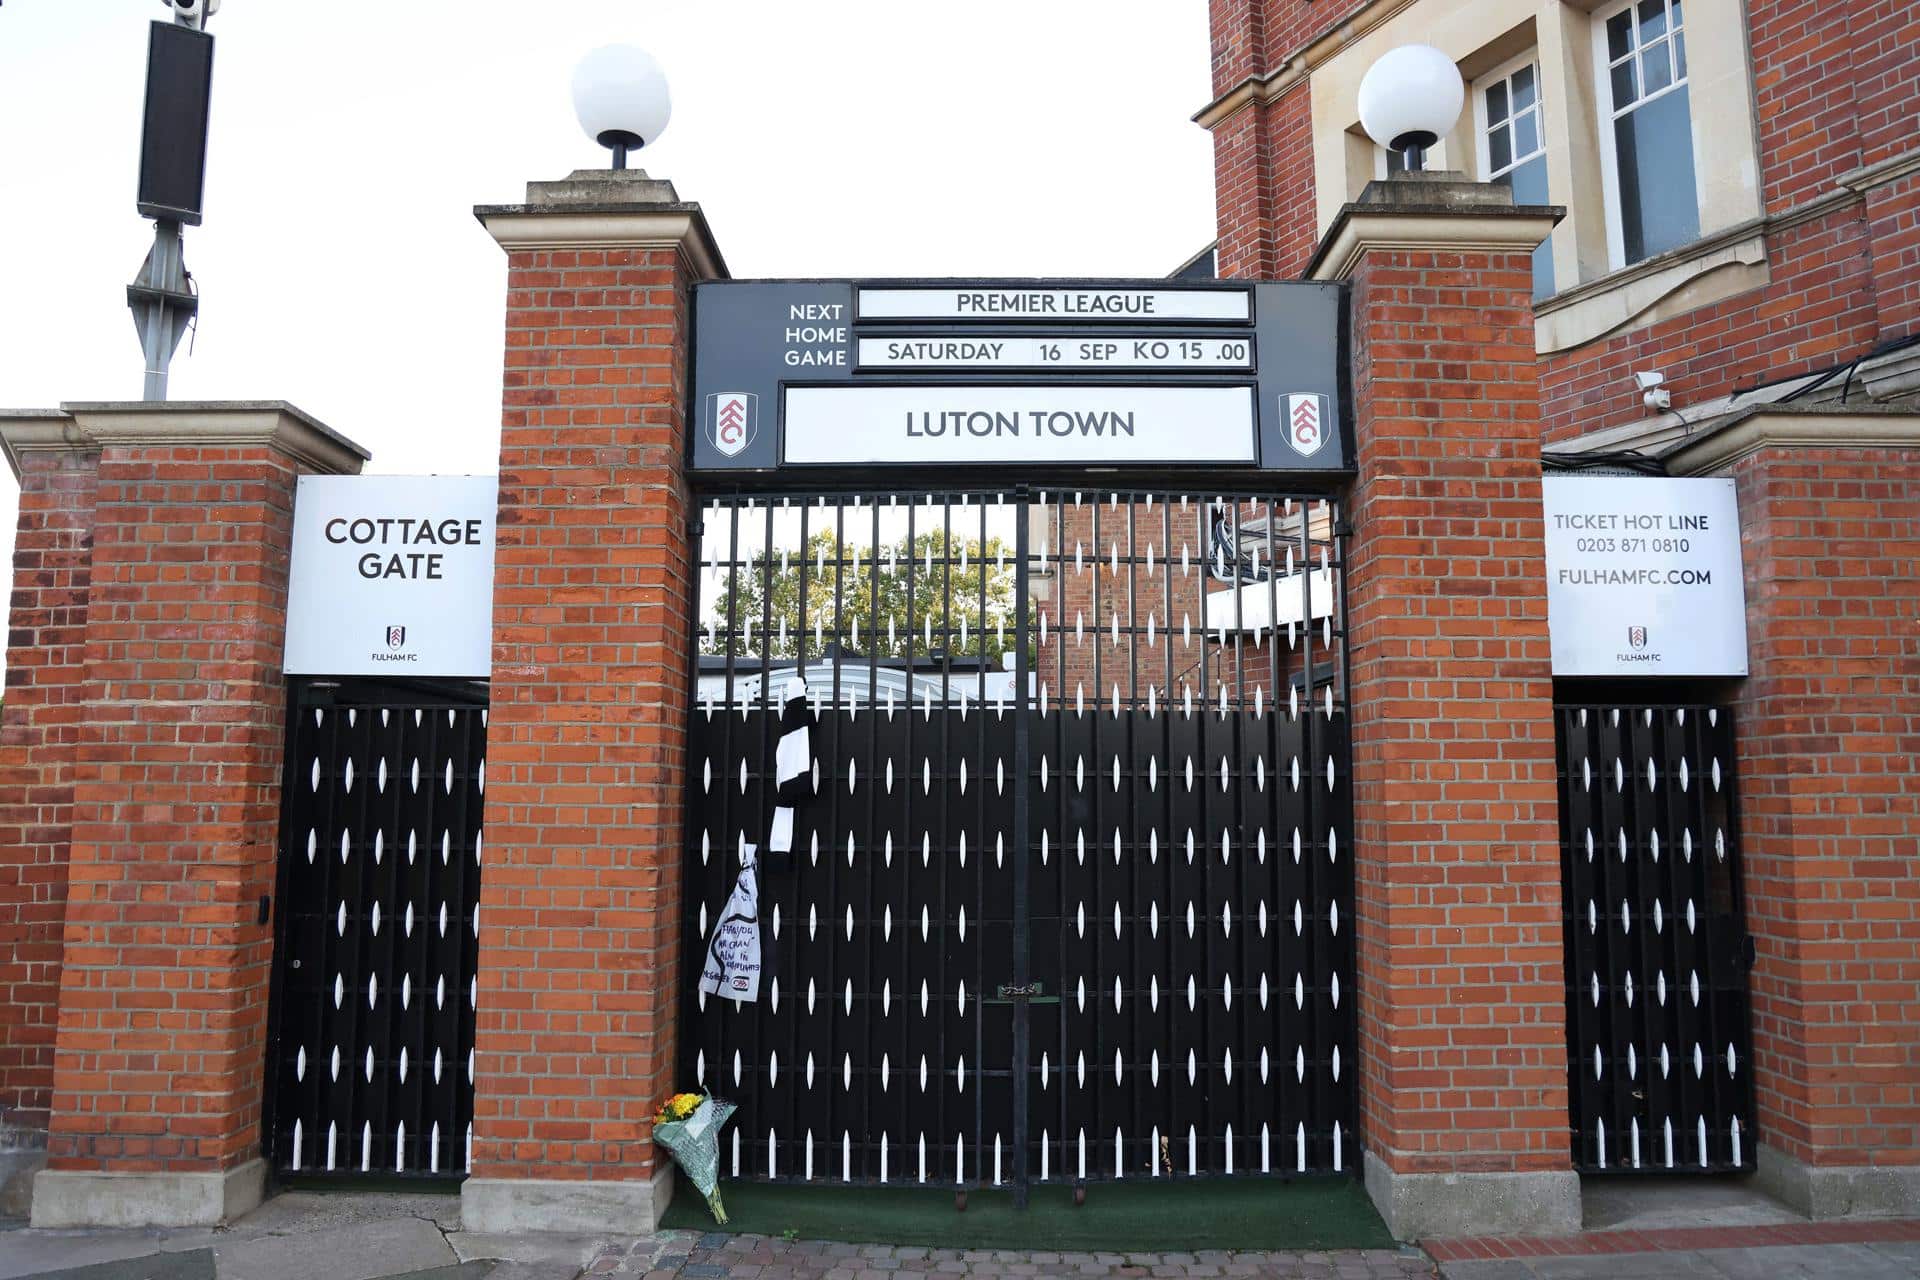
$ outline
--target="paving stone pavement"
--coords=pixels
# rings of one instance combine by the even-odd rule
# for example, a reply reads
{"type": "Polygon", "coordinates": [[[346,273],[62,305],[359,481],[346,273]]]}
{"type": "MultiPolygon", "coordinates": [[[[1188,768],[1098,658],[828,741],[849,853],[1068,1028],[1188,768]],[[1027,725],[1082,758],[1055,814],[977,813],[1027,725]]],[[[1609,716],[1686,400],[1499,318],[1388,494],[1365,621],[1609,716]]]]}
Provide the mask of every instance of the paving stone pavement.
{"type": "Polygon", "coordinates": [[[1275,1280],[1396,1280],[1437,1277],[1434,1263],[1418,1249],[1312,1252],[1067,1253],[1036,1251],[959,1250],[787,1240],[760,1236],[670,1232],[629,1246],[613,1245],[589,1266],[586,1280],[599,1276],[644,1277],[648,1280],[888,1280],[902,1276],[1016,1277],[1263,1277],[1275,1280]]]}
{"type": "Polygon", "coordinates": [[[1662,1280],[1669,1277],[1708,1280],[1909,1280],[1920,1275],[1920,1245],[1909,1242],[1780,1246],[1449,1262],[1441,1264],[1439,1274],[1447,1280],[1662,1280]]]}

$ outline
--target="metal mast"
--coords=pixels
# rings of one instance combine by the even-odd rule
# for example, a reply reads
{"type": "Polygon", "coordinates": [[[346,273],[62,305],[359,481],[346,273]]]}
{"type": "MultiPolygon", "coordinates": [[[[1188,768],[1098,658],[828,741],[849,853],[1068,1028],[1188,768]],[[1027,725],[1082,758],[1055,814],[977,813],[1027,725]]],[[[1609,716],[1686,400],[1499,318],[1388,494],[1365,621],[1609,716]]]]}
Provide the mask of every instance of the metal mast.
{"type": "Polygon", "coordinates": [[[213,39],[204,30],[206,20],[219,6],[219,0],[162,0],[172,13],[172,23],[152,23],[138,198],[139,212],[155,221],[155,242],[127,295],[144,356],[143,400],[166,400],[169,363],[198,309],[198,299],[184,261],[182,226],[200,224],[206,147],[213,39]]]}

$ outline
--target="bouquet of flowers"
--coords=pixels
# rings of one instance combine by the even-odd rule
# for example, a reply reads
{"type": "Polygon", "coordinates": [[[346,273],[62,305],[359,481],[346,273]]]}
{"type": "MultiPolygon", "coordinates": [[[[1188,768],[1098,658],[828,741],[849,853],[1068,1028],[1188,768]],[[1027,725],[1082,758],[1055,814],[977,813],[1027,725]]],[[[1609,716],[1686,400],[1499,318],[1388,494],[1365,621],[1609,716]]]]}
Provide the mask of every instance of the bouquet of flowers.
{"type": "Polygon", "coordinates": [[[654,1117],[653,1138],[672,1154],[680,1168],[704,1197],[717,1223],[724,1224],[728,1221],[718,1190],[720,1129],[736,1108],[734,1104],[716,1099],[705,1093],[677,1093],[666,1101],[654,1117]]]}

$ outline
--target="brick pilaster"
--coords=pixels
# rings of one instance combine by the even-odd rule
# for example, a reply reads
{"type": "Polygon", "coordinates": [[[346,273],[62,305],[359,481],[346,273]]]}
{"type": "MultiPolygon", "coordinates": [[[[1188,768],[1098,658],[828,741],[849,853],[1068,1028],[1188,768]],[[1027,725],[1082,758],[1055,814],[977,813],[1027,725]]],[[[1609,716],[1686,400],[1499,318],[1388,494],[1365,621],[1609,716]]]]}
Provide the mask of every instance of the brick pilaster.
{"type": "Polygon", "coordinates": [[[1577,1229],[1578,1192],[1569,1157],[1552,689],[1542,531],[1540,433],[1528,255],[1550,230],[1556,211],[1515,209],[1490,187],[1411,182],[1379,183],[1337,220],[1314,264],[1317,277],[1350,279],[1358,474],[1352,492],[1348,582],[1354,747],[1355,857],[1362,1119],[1368,1187],[1397,1236],[1577,1229]]]}
{"type": "Polygon", "coordinates": [[[1751,979],[1759,1169],[1762,1183],[1811,1217],[1920,1212],[1920,881],[1912,873],[1913,838],[1920,825],[1913,761],[1920,757],[1920,671],[1912,659],[1920,596],[1920,419],[1774,410],[1727,429],[1674,458],[1678,470],[1732,475],[1741,509],[1750,671],[1735,700],[1744,899],[1756,957],[1751,979]]]}
{"type": "Polygon", "coordinates": [[[692,283],[722,271],[698,209],[643,174],[601,174],[530,186],[528,204],[477,211],[510,256],[487,798],[488,867],[482,894],[473,1163],[462,1197],[469,1229],[649,1227],[669,1194],[650,1139],[652,1110],[674,1086],[684,746],[694,591],[685,453],[688,316],[692,283]],[[573,1184],[562,1198],[540,1190],[554,1180],[573,1184]]]}
{"type": "Polygon", "coordinates": [[[67,405],[65,430],[98,460],[92,495],[92,547],[81,635],[70,635],[81,704],[73,722],[70,828],[47,1165],[35,1182],[31,1215],[38,1226],[207,1223],[228,1217],[257,1201],[265,1172],[257,1153],[272,926],[259,920],[259,901],[273,889],[285,699],[280,667],[294,480],[301,471],[357,470],[365,453],[281,404],[67,405]],[[102,1176],[116,1178],[114,1195],[101,1195],[102,1176]]]}
{"type": "Polygon", "coordinates": [[[4,709],[0,711],[0,1154],[44,1148],[52,1081],[54,1036],[72,818],[73,771],[84,692],[84,651],[98,451],[65,439],[66,416],[52,411],[0,421],[0,436],[21,487],[10,609],[4,709]]]}

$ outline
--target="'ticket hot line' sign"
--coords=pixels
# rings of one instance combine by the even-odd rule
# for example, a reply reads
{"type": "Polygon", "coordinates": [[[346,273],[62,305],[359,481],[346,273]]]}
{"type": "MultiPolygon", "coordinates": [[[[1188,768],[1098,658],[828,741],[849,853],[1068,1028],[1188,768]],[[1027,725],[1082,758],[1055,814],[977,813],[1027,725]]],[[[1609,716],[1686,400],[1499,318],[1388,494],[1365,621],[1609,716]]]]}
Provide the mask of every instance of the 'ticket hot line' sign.
{"type": "Polygon", "coordinates": [[[1544,479],[1545,532],[1553,673],[1565,676],[1671,675],[1744,675],[1747,671],[1744,593],[1734,481],[1720,478],[1549,476],[1544,479]]]}

